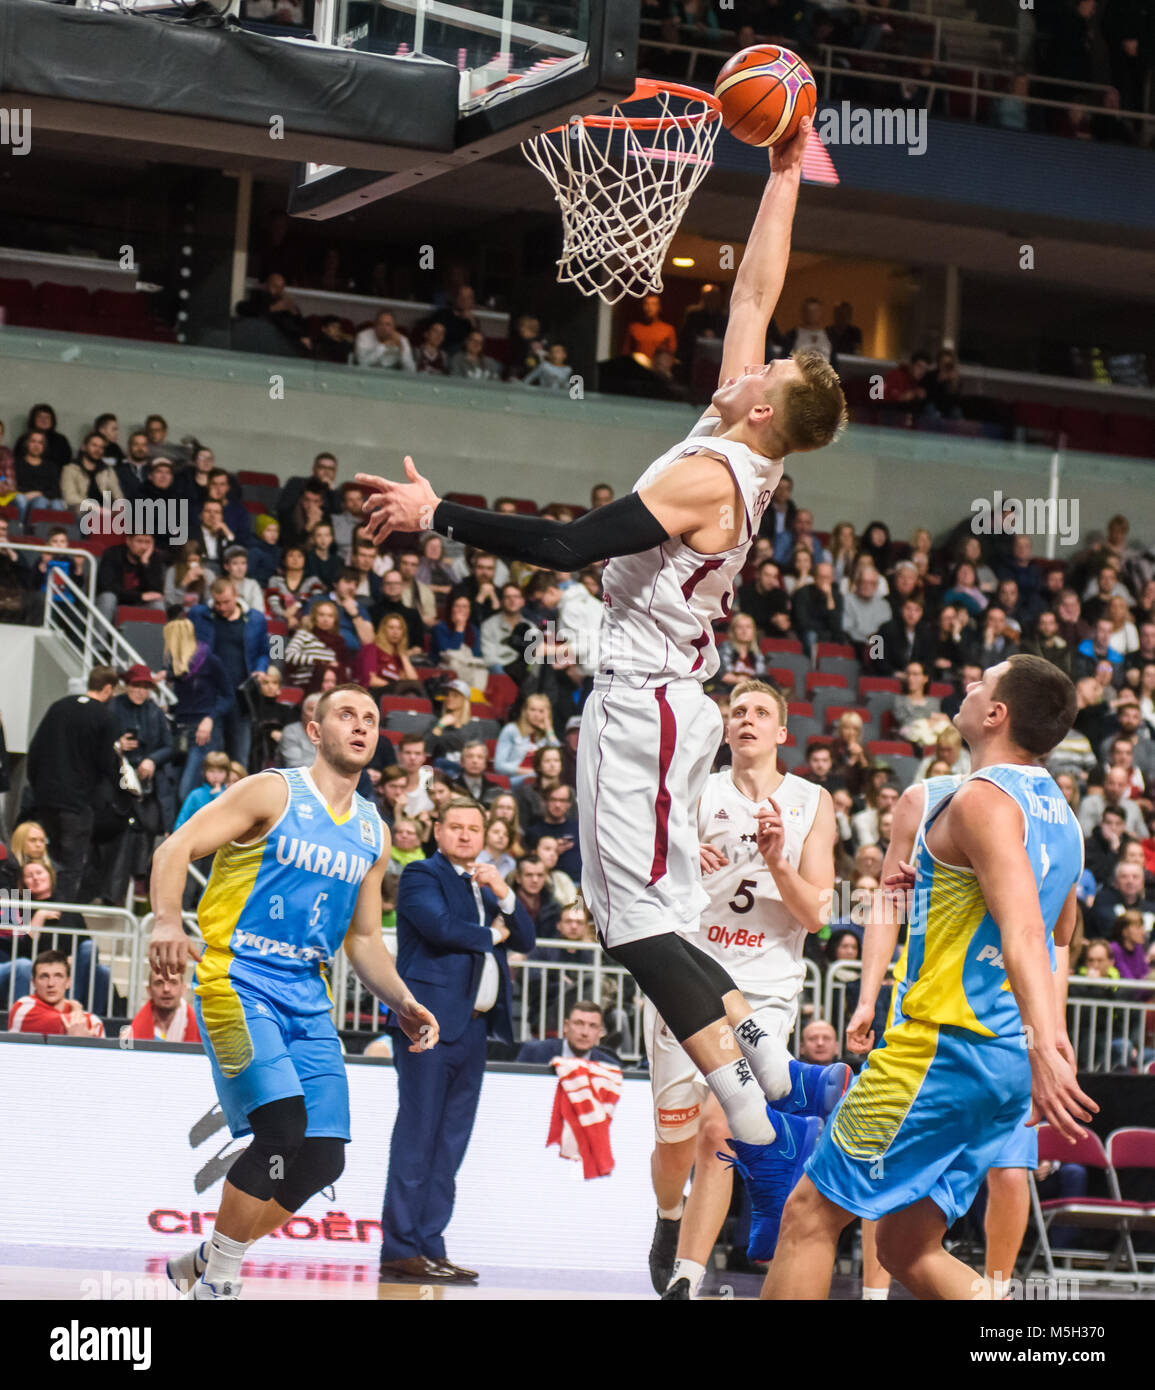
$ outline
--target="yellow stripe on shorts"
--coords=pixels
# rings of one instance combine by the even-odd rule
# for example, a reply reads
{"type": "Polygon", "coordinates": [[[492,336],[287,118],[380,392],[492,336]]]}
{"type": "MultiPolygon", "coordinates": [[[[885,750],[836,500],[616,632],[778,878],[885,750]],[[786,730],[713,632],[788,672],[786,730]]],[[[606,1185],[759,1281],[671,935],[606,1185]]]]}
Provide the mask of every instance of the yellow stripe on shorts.
{"type": "Polygon", "coordinates": [[[832,1139],[851,1158],[869,1160],[879,1157],[889,1149],[919,1093],[936,1053],[938,1040],[938,1026],[907,1020],[887,1032],[884,1046],[871,1053],[868,1066],[846,1095],[832,1122],[832,1139]]]}

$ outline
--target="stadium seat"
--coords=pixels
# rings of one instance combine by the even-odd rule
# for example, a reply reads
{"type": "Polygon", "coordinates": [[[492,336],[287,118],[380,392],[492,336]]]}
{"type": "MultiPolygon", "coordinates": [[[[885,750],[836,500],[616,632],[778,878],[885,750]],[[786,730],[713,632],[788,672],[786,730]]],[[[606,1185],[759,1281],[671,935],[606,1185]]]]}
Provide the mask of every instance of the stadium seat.
{"type": "Polygon", "coordinates": [[[948,682],[932,682],[928,688],[928,694],[936,698],[942,699],[947,697],[954,693],[954,686],[948,682]]]}
{"type": "Polygon", "coordinates": [[[849,683],[846,675],[817,671],[810,671],[805,678],[804,688],[808,694],[820,689],[828,688],[843,691],[848,691],[849,683]]]}
{"type": "Polygon", "coordinates": [[[403,736],[403,730],[386,728],[381,731],[383,736],[395,747],[399,745],[403,736]]]}
{"type": "Polygon", "coordinates": [[[871,722],[869,709],[865,707],[843,704],[831,704],[826,706],[823,712],[826,728],[831,728],[844,713],[855,713],[862,719],[865,733],[869,735],[871,722]]]}
{"type": "Polygon", "coordinates": [[[278,490],[282,484],[275,474],[250,470],[238,470],[235,476],[238,483],[243,487],[253,485],[271,487],[278,490]]]}
{"type": "Polygon", "coordinates": [[[119,620],[117,626],[122,636],[139,655],[142,661],[155,671],[162,667],[164,661],[163,612],[160,616],[161,623],[132,621],[126,622],[119,620]]]}
{"type": "Polygon", "coordinates": [[[525,498],[512,498],[516,509],[517,513],[525,515],[538,515],[541,509],[537,503],[531,499],[525,498]]]}
{"type": "Polygon", "coordinates": [[[468,727],[471,737],[484,741],[488,744],[490,740],[496,740],[501,731],[501,725],[498,720],[490,718],[473,719],[468,727]]]}
{"type": "Polygon", "coordinates": [[[799,682],[794,671],[787,667],[774,665],[766,667],[766,677],[788,695],[798,686],[799,682]]]}
{"type": "Polygon", "coordinates": [[[804,650],[801,642],[795,639],[783,638],[765,637],[760,640],[760,650],[764,653],[799,655],[804,655],[804,650]]]}
{"type": "Polygon", "coordinates": [[[430,700],[415,696],[391,696],[385,695],[379,699],[379,708],[384,715],[392,712],[433,713],[433,706],[430,700]]]}
{"type": "Polygon", "coordinates": [[[866,742],[866,753],[871,758],[881,758],[891,765],[899,782],[905,787],[911,784],[922,759],[911,753],[911,745],[902,741],[876,739],[866,742]]]}
{"type": "Polygon", "coordinates": [[[488,504],[484,496],[480,494],[457,492],[446,492],[445,500],[465,506],[486,509],[488,504]]]}
{"type": "MultiPolygon", "coordinates": [[[[1048,1238],[1052,1225],[1109,1231],[1114,1234],[1113,1249],[1109,1252],[1108,1267],[1112,1268],[1125,1254],[1129,1272],[1139,1272],[1130,1232],[1135,1229],[1155,1230],[1155,1206],[1121,1198],[1116,1168],[1098,1136],[1092,1130],[1072,1144],[1049,1124],[1040,1124],[1037,1131],[1039,1163],[1073,1163],[1102,1173],[1110,1196],[1103,1198],[1088,1197],[1041,1200],[1033,1173],[1029,1195],[1038,1238],[1026,1264],[1025,1275],[1030,1273],[1041,1253],[1048,1274],[1055,1273],[1054,1256],[1087,1259],[1087,1249],[1055,1251],[1048,1238]]],[[[1137,1156],[1155,1162],[1155,1130],[1121,1130],[1117,1151],[1129,1168],[1137,1156]]],[[[1081,1276],[1093,1280],[1094,1272],[1088,1272],[1081,1276]]]]}
{"type": "Polygon", "coordinates": [[[436,715],[409,709],[394,709],[385,714],[385,726],[386,730],[397,730],[407,734],[411,733],[424,734],[436,723],[436,715]]]}
{"type": "Polygon", "coordinates": [[[163,626],[167,620],[164,610],[156,610],[146,607],[120,605],[117,609],[117,620],[119,625],[126,623],[149,624],[163,626]]]}
{"type": "Polygon", "coordinates": [[[490,674],[485,689],[486,701],[497,713],[496,718],[504,718],[518,697],[519,691],[516,682],[505,674],[490,674]]]}
{"type": "Polygon", "coordinates": [[[297,687],[287,686],[283,686],[277,698],[277,702],[288,705],[295,706],[302,704],[304,696],[304,691],[297,687]]]}
{"type": "MultiPolygon", "coordinates": [[[[34,507],[29,509],[24,522],[28,526],[40,525],[63,526],[68,527],[77,525],[78,520],[75,514],[70,510],[56,510],[49,508],[34,507]]],[[[123,536],[115,538],[123,542],[123,536]]]]}
{"type": "Polygon", "coordinates": [[[33,326],[37,318],[36,295],[32,283],[28,280],[3,278],[0,282],[0,306],[4,311],[4,323],[14,326],[33,326]]]}

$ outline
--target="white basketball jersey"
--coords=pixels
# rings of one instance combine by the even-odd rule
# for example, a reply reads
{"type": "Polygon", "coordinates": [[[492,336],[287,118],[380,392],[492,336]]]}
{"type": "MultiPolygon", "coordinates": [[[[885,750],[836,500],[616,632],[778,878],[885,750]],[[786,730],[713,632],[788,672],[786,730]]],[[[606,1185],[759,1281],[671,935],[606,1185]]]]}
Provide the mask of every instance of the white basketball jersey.
{"type": "MultiPolygon", "coordinates": [[[[711,775],[699,803],[699,840],[722,851],[729,862],[721,869],[704,876],[702,882],[710,900],[697,933],[687,938],[722,964],[743,994],[791,1001],[799,994],[805,977],[803,958],[805,928],[786,910],[774,879],[756,846],[756,817],[760,806],[769,809],[769,801],[753,802],[735,787],[729,768],[711,775]]],[[[815,784],[788,773],[772,796],[783,816],[786,860],[797,869],[805,840],[813,824],[822,790],[815,784]]]]}
{"type": "Polygon", "coordinates": [[[625,677],[640,688],[661,685],[672,679],[688,677],[704,682],[715,674],[719,664],[712,623],[729,615],[733,592],[761,518],[783,473],[783,461],[768,459],[742,444],[712,437],[720,419],[704,416],[688,437],[651,464],[634,486],[635,493],[647,486],[676,461],[689,454],[708,452],[724,457],[736,481],[745,510],[739,545],[717,555],[702,555],[675,536],[647,552],[610,559],[603,572],[604,607],[599,645],[599,671],[625,677]]]}

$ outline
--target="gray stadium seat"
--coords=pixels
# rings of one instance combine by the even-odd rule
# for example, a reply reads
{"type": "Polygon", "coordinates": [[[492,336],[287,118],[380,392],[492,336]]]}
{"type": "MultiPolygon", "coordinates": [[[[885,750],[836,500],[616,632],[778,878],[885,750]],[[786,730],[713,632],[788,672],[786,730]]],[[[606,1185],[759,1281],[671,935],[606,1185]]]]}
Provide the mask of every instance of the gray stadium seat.
{"type": "Polygon", "coordinates": [[[385,729],[399,731],[403,733],[412,733],[425,734],[436,722],[436,714],[398,710],[388,711],[386,716],[385,729]]]}
{"type": "Polygon", "coordinates": [[[139,654],[142,660],[154,671],[160,670],[164,662],[164,628],[163,624],[131,621],[121,625],[119,629],[123,637],[139,654]]]}

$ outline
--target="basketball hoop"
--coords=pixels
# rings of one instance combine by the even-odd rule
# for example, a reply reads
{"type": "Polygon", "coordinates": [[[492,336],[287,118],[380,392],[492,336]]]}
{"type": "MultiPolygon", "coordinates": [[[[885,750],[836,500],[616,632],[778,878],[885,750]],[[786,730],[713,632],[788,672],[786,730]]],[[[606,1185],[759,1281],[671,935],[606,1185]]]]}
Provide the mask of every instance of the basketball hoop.
{"type": "Polygon", "coordinates": [[[694,193],[712,165],[714,145],[721,126],[721,103],[711,94],[692,87],[640,79],[632,96],[614,106],[608,114],[575,117],[566,125],[532,137],[521,144],[526,157],[548,178],[562,212],[564,237],[557,282],[574,284],[583,294],[614,304],[627,295],[637,297],[662,290],[662,267],[671,242],[694,193]],[[627,115],[622,108],[640,100],[654,104],[654,114],[627,115]]]}

